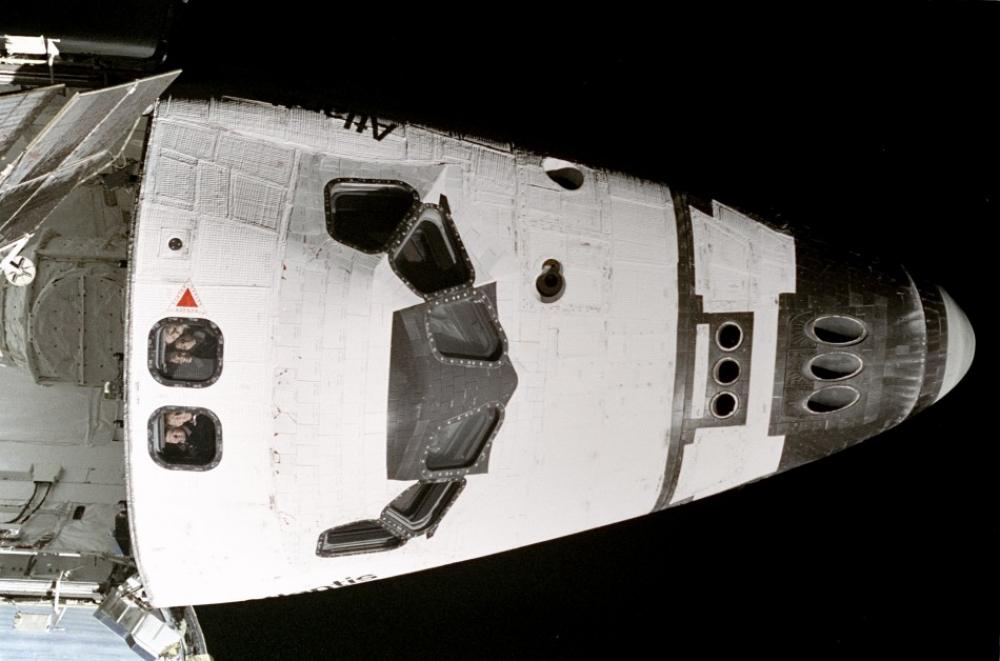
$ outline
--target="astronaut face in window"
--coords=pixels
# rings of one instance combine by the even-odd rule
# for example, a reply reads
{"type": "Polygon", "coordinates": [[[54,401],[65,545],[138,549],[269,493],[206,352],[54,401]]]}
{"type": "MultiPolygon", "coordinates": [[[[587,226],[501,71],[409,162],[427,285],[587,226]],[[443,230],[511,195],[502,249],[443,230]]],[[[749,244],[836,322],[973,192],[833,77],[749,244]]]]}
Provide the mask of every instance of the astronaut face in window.
{"type": "Polygon", "coordinates": [[[169,445],[178,444],[183,444],[187,442],[187,434],[184,429],[178,426],[172,426],[167,428],[164,434],[164,443],[169,445]]]}
{"type": "Polygon", "coordinates": [[[173,428],[178,427],[194,419],[194,414],[188,410],[175,410],[169,412],[164,415],[164,422],[168,428],[173,428]]]}
{"type": "Polygon", "coordinates": [[[183,324],[169,324],[163,328],[163,339],[166,345],[170,345],[176,342],[184,333],[187,327],[183,324]]]}
{"type": "Polygon", "coordinates": [[[166,363],[174,365],[180,365],[191,364],[193,357],[185,351],[169,351],[166,356],[166,363]]]}

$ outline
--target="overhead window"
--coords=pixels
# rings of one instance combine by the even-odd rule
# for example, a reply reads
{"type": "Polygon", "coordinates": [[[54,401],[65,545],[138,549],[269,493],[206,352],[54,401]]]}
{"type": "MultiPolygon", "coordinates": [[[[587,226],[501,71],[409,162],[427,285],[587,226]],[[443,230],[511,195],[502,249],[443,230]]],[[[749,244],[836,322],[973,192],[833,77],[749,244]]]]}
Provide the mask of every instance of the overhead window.
{"type": "Polygon", "coordinates": [[[159,321],[150,332],[148,347],[148,366],[153,377],[164,385],[188,387],[205,387],[215,382],[222,373],[223,337],[218,327],[207,319],[172,317],[159,321]]]}
{"type": "Polygon", "coordinates": [[[385,250],[392,235],[406,218],[410,210],[419,200],[417,193],[411,186],[400,181],[352,179],[334,179],[326,185],[326,218],[327,230],[331,237],[340,242],[368,253],[377,253],[385,250]]]}
{"type": "Polygon", "coordinates": [[[454,287],[471,284],[474,278],[473,271],[464,254],[457,233],[446,220],[440,208],[435,205],[424,205],[413,227],[393,256],[393,262],[399,274],[420,294],[429,295],[454,287]]]}
{"type": "Polygon", "coordinates": [[[363,520],[331,528],[322,533],[319,538],[316,552],[318,556],[327,557],[391,550],[402,545],[404,541],[389,531],[377,520],[363,520]]]}
{"type": "Polygon", "coordinates": [[[442,357],[458,360],[496,361],[503,355],[503,344],[491,310],[483,299],[467,298],[462,300],[433,304],[428,311],[427,323],[429,336],[434,348],[442,357]]]}
{"type": "Polygon", "coordinates": [[[426,466],[429,471],[443,471],[467,468],[475,463],[492,434],[499,424],[501,417],[501,412],[499,406],[487,406],[453,419],[445,424],[436,434],[426,458],[426,466]]]}
{"type": "Polygon", "coordinates": [[[162,407],[153,413],[149,422],[149,451],[156,462],[165,467],[177,469],[206,470],[216,466],[222,458],[221,426],[217,417],[208,409],[192,407],[162,407]]]}

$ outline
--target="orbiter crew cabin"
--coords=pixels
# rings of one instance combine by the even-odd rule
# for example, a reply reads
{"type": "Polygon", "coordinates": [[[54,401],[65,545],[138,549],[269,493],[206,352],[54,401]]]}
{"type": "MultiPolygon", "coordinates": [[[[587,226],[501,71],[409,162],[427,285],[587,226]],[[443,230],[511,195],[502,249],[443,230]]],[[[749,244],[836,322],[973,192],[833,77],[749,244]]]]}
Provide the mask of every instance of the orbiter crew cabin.
{"type": "Polygon", "coordinates": [[[128,504],[135,558],[149,599],[158,606],[244,600],[381,578],[496,552],[627,519],[743,484],[831,453],[898,423],[946,393],[967,370],[975,344],[968,322],[942,289],[915,281],[901,266],[870,267],[716,203],[702,204],[664,186],[532,154],[498,144],[358,115],[330,115],[236,99],[191,100],[161,99],[151,120],[129,264],[125,365],[128,504]]]}

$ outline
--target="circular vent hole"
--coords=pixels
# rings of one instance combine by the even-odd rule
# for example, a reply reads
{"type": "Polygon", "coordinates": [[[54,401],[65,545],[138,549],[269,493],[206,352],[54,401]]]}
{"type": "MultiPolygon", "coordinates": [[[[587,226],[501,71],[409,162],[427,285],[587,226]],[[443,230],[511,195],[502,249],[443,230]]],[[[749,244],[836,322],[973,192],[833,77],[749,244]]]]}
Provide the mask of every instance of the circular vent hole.
{"type": "Polygon", "coordinates": [[[552,259],[548,259],[543,264],[543,271],[536,279],[536,289],[543,303],[552,303],[558,300],[562,295],[565,289],[565,279],[562,273],[562,266],[558,260],[552,259]]]}
{"type": "Polygon", "coordinates": [[[848,386],[831,386],[813,393],[805,403],[809,411],[820,414],[836,412],[850,407],[860,399],[860,394],[855,388],[848,386]]]}
{"type": "Polygon", "coordinates": [[[846,379],[854,376],[862,370],[863,365],[861,359],[854,354],[843,352],[833,352],[816,356],[810,362],[808,367],[811,375],[816,379],[830,381],[846,379]]]}
{"type": "Polygon", "coordinates": [[[719,361],[715,367],[715,381],[721,385],[728,385],[733,383],[739,378],[741,373],[740,364],[734,359],[726,358],[719,361]]]}
{"type": "Polygon", "coordinates": [[[733,415],[738,408],[738,399],[733,393],[723,392],[716,395],[711,402],[711,410],[714,416],[718,418],[727,418],[733,415]]]}
{"type": "Polygon", "coordinates": [[[716,341],[719,347],[725,351],[732,351],[739,347],[743,340],[743,332],[739,325],[734,322],[726,322],[717,330],[716,337],[716,341]]]}
{"type": "Polygon", "coordinates": [[[566,190],[577,190],[584,184],[584,176],[582,171],[574,164],[563,160],[549,157],[542,160],[542,167],[550,179],[566,190]]]}
{"type": "Polygon", "coordinates": [[[860,321],[851,317],[836,315],[817,318],[812,324],[812,335],[820,342],[833,345],[850,345],[861,341],[867,334],[865,325],[860,321]]]}

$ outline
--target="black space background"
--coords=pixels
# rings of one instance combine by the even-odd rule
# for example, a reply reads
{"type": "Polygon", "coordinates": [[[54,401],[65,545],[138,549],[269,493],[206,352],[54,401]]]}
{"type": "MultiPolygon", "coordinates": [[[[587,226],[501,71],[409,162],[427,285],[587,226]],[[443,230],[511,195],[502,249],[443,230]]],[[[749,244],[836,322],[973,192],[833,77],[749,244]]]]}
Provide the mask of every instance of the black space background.
{"type": "MultiPolygon", "coordinates": [[[[613,658],[996,659],[999,635],[997,421],[996,322],[990,317],[997,294],[997,225],[1000,195],[1000,112],[996,101],[1000,68],[1000,3],[953,6],[917,3],[872,11],[871,6],[822,5],[808,10],[689,8],[562,4],[552,12],[497,3],[469,3],[461,7],[288,2],[237,6],[194,0],[176,15],[167,65],[186,69],[178,86],[316,107],[349,107],[512,141],[533,150],[653,178],[837,240],[854,249],[897,261],[943,285],[966,310],[977,332],[980,349],[971,373],[945,400],[901,426],[831,458],[735,491],[637,520],[501,555],[352,588],[258,602],[197,608],[216,659],[403,658],[582,658],[610,648],[613,658]]],[[[119,10],[105,16],[127,24],[119,10]]],[[[250,529],[238,543],[254,544],[250,529]]]]}

